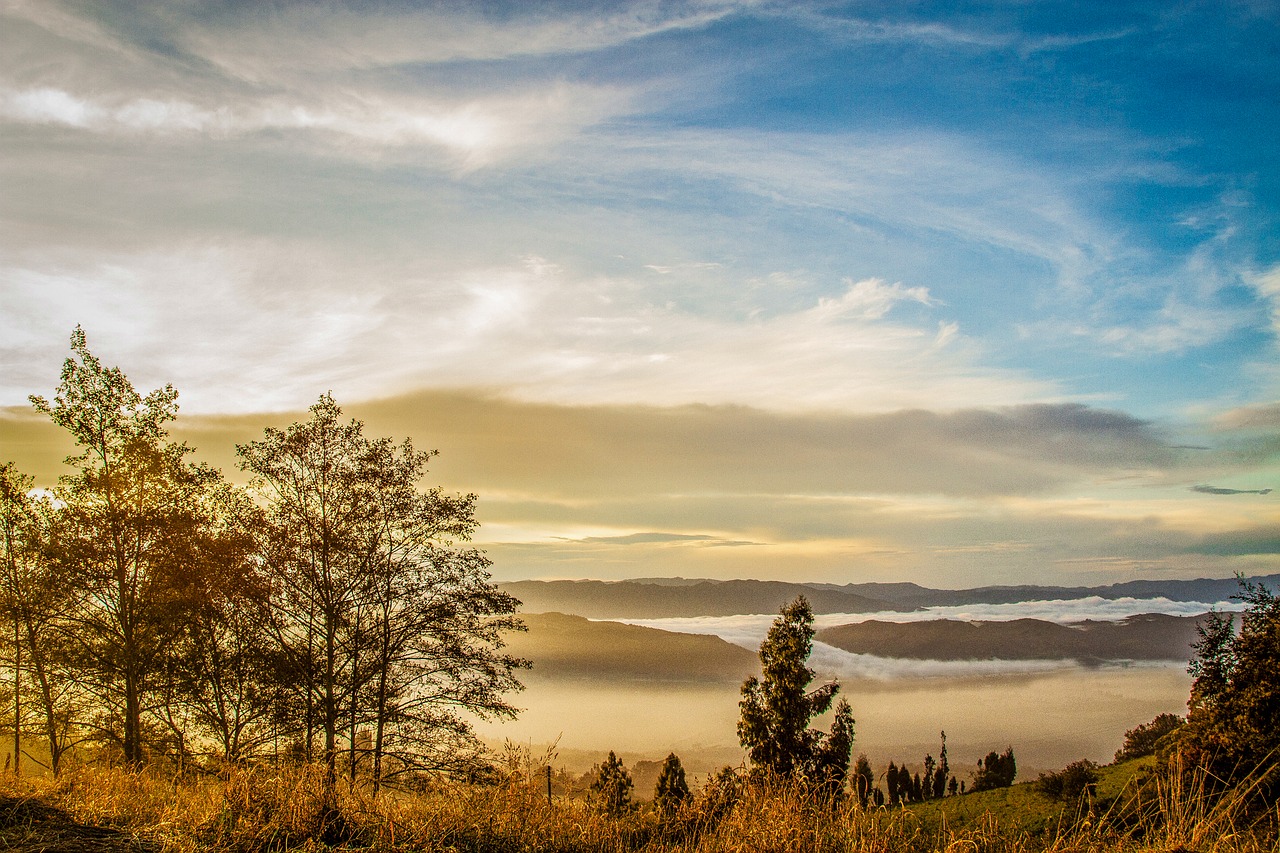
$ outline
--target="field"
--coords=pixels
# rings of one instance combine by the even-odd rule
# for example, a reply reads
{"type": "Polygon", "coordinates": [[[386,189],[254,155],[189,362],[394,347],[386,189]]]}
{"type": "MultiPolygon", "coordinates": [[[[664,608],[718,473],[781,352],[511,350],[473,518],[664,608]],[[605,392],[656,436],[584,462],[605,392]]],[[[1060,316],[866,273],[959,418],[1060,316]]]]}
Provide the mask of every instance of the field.
{"type": "Polygon", "coordinates": [[[6,780],[0,784],[0,849],[55,851],[59,850],[240,851],[358,849],[373,851],[684,851],[755,853],[794,851],[945,851],[949,853],[1033,853],[1037,851],[1190,851],[1252,853],[1276,849],[1274,813],[1247,822],[1229,797],[1215,806],[1163,778],[1147,760],[1105,768],[1095,800],[1076,804],[1052,803],[1027,784],[903,808],[862,810],[850,797],[834,803],[788,786],[748,786],[727,797],[724,790],[701,792],[677,815],[664,819],[646,805],[616,818],[603,814],[584,799],[557,796],[549,803],[534,763],[510,767],[502,781],[486,785],[438,783],[415,792],[389,792],[373,800],[365,790],[340,783],[337,808],[327,813],[316,768],[228,770],[220,774],[185,778],[91,766],[73,767],[59,779],[6,780]]]}

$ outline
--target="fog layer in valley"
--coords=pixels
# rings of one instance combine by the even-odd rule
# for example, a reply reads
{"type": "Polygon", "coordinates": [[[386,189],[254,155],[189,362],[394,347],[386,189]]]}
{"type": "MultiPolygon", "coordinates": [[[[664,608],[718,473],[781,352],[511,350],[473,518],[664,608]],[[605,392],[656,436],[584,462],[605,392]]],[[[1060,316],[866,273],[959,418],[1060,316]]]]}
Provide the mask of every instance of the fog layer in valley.
{"type": "MultiPolygon", "coordinates": [[[[850,700],[857,721],[854,754],[866,752],[878,773],[889,761],[919,763],[927,752],[937,755],[939,730],[946,730],[951,764],[964,779],[968,767],[991,750],[1013,745],[1023,780],[1083,757],[1108,763],[1126,730],[1163,712],[1184,713],[1191,678],[1177,665],[1087,668],[1065,663],[1047,672],[979,676],[899,677],[893,680],[842,678],[842,694],[850,700]]],[[[559,764],[584,771],[614,749],[629,763],[677,752],[692,772],[701,775],[721,765],[742,761],[736,733],[739,691],[733,684],[605,683],[529,676],[526,690],[514,699],[524,710],[513,722],[480,724],[481,737],[500,744],[504,737],[532,747],[535,754],[559,737],[559,764]]],[[[813,662],[825,670],[824,651],[813,662]]]]}
{"type": "MultiPolygon", "coordinates": [[[[1093,596],[1081,599],[1019,602],[1004,604],[972,604],[960,606],[933,606],[910,611],[883,611],[863,613],[815,614],[814,627],[819,629],[872,620],[888,622],[919,622],[940,619],[953,619],[971,621],[1006,621],[1028,618],[1064,623],[1092,620],[1117,620],[1140,614],[1157,613],[1178,616],[1195,616],[1211,610],[1238,611],[1242,606],[1236,601],[1203,602],[1174,601],[1167,598],[1138,599],[1134,598],[1109,599],[1093,596]]],[[[619,618],[612,621],[651,627],[673,632],[711,634],[755,650],[777,615],[773,613],[710,617],[686,617],[647,619],[619,618]]]]}

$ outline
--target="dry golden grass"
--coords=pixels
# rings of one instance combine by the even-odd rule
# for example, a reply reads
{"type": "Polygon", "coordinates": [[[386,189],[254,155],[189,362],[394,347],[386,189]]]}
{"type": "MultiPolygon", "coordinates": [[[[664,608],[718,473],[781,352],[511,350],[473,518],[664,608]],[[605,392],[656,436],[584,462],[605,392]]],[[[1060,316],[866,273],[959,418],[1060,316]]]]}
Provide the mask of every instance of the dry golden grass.
{"type": "Polygon", "coordinates": [[[1048,837],[1029,834],[1007,819],[990,813],[959,831],[924,823],[909,809],[864,811],[848,799],[832,803],[787,785],[748,786],[730,806],[697,797],[671,821],[643,808],[617,818],[605,816],[581,800],[547,801],[544,790],[516,775],[501,785],[479,786],[441,782],[415,793],[385,791],[374,800],[366,789],[340,784],[336,813],[326,811],[320,772],[317,768],[230,769],[217,776],[176,778],[153,771],[134,773],[108,767],[72,767],[58,780],[4,780],[1,784],[0,847],[42,848],[38,825],[14,827],[15,804],[36,803],[80,827],[110,827],[152,849],[169,852],[361,849],[372,851],[521,851],[699,853],[892,853],[903,851],[962,853],[1259,853],[1278,849],[1271,830],[1280,814],[1246,818],[1241,796],[1210,800],[1192,775],[1160,777],[1146,787],[1147,795],[1121,798],[1103,815],[1083,810],[1079,819],[1048,837]]]}

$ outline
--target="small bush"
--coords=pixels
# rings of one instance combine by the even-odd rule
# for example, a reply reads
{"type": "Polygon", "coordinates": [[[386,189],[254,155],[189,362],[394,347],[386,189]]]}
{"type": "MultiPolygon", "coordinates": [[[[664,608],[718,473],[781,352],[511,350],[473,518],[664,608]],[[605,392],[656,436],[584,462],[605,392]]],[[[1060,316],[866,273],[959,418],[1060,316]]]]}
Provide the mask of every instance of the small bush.
{"type": "Polygon", "coordinates": [[[1123,747],[1115,753],[1114,760],[1119,762],[1156,754],[1157,744],[1167,735],[1181,728],[1186,721],[1176,714],[1162,713],[1157,716],[1149,723],[1142,724],[1126,732],[1123,747]]]}
{"type": "Polygon", "coordinates": [[[1062,801],[1074,801],[1086,794],[1093,796],[1096,791],[1096,785],[1099,779],[1098,765],[1086,758],[1068,765],[1060,771],[1040,774],[1035,784],[1036,790],[1052,799],[1062,801]]]}

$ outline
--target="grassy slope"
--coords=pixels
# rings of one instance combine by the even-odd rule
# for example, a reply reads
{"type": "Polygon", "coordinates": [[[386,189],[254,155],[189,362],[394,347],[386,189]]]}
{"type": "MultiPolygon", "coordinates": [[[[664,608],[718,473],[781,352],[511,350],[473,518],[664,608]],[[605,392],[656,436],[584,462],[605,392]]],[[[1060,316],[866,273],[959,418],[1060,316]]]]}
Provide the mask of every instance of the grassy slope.
{"type": "Polygon", "coordinates": [[[1074,825],[1078,817],[1087,816],[1091,805],[1095,813],[1103,813],[1122,796],[1135,777],[1148,772],[1154,767],[1154,758],[1145,758],[1100,768],[1096,798],[1091,802],[1058,802],[1035,791],[1034,779],[1005,788],[967,794],[914,805],[908,808],[930,832],[942,829],[961,831],[975,830],[994,817],[1002,827],[1017,829],[1038,837],[1052,837],[1074,825]]]}

